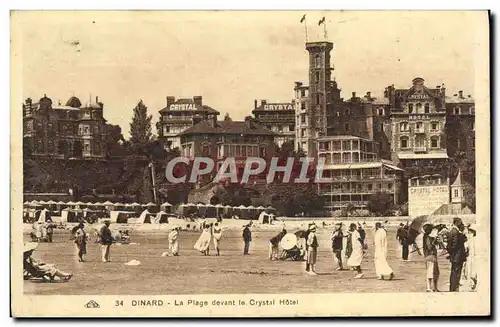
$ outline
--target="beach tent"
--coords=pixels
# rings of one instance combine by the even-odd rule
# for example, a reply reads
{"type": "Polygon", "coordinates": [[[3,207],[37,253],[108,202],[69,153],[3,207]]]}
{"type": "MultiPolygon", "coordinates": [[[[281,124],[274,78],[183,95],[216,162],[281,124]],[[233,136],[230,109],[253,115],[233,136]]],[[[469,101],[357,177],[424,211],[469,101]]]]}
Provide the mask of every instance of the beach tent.
{"type": "Polygon", "coordinates": [[[151,202],[150,202],[144,205],[142,206],[148,207],[155,206],[157,205],[151,202]]]}
{"type": "Polygon", "coordinates": [[[79,210],[67,209],[63,209],[61,212],[61,222],[64,223],[75,223],[80,221],[80,219],[83,219],[83,211],[79,210]]]}
{"type": "Polygon", "coordinates": [[[110,219],[111,223],[116,223],[123,224],[127,223],[130,218],[134,218],[134,212],[124,211],[111,211],[110,214],[110,219]]]}
{"type": "Polygon", "coordinates": [[[52,200],[49,200],[47,203],[47,204],[52,205],[54,205],[58,203],[52,200]]]}
{"type": "Polygon", "coordinates": [[[104,202],[102,205],[107,206],[113,206],[113,203],[109,201],[104,202]]]}
{"type": "Polygon", "coordinates": [[[263,211],[259,214],[258,222],[262,224],[270,224],[272,223],[274,219],[274,215],[266,213],[267,212],[263,211]]]}
{"type": "Polygon", "coordinates": [[[152,223],[152,218],[153,214],[152,214],[146,209],[141,213],[139,217],[135,222],[136,223],[142,224],[145,223],[152,223]]]}
{"type": "Polygon", "coordinates": [[[38,223],[45,223],[48,218],[51,218],[51,214],[49,210],[44,208],[45,209],[41,210],[40,215],[38,219],[38,223]]]}
{"type": "Polygon", "coordinates": [[[169,221],[168,214],[163,211],[161,211],[156,214],[155,218],[152,219],[152,223],[157,224],[169,223],[169,221]]]}
{"type": "Polygon", "coordinates": [[[42,200],[38,202],[39,204],[43,205],[47,204],[47,202],[43,200],[42,200]]]}
{"type": "Polygon", "coordinates": [[[62,201],[59,201],[55,204],[60,205],[66,205],[66,203],[62,201]]]}
{"type": "Polygon", "coordinates": [[[134,202],[129,205],[135,207],[139,207],[142,206],[138,203],[136,202],[134,202]]]}

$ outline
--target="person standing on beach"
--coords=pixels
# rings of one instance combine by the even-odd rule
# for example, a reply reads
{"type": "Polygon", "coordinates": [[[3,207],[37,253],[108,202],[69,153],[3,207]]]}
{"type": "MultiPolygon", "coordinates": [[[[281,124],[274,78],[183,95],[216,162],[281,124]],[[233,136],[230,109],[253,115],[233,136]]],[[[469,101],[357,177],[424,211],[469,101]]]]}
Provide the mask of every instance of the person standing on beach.
{"type": "Polygon", "coordinates": [[[463,265],[466,260],[466,256],[465,243],[467,241],[467,237],[463,233],[465,226],[460,218],[453,218],[453,225],[450,234],[450,238],[448,242],[448,248],[449,258],[451,263],[450,284],[450,292],[458,292],[459,290],[461,276],[463,265]]]}
{"type": "Polygon", "coordinates": [[[309,230],[310,231],[307,237],[307,241],[306,242],[307,246],[306,259],[306,271],[308,271],[308,274],[313,275],[318,275],[315,271],[315,266],[317,259],[317,249],[319,245],[316,234],[316,225],[312,225],[309,230]]]}
{"type": "Polygon", "coordinates": [[[381,280],[387,276],[391,281],[393,279],[394,275],[392,268],[389,265],[387,261],[387,254],[388,250],[387,241],[387,234],[386,230],[382,227],[382,223],[378,222],[375,225],[376,230],[374,240],[374,259],[375,267],[377,278],[381,280]]]}
{"type": "Polygon", "coordinates": [[[110,248],[113,242],[113,239],[111,231],[109,227],[110,225],[110,220],[106,220],[104,225],[101,229],[99,234],[100,236],[100,240],[102,252],[102,262],[110,262],[110,248]]]}
{"type": "Polygon", "coordinates": [[[356,223],[351,223],[350,228],[350,233],[351,231],[350,238],[351,252],[348,260],[347,265],[354,268],[357,272],[357,274],[354,278],[358,279],[364,276],[363,275],[361,267],[361,263],[363,258],[363,242],[359,233],[356,227],[356,223]]]}
{"type": "Polygon", "coordinates": [[[218,222],[216,222],[213,227],[212,235],[213,237],[213,241],[216,252],[216,256],[220,256],[220,252],[219,245],[222,235],[222,228],[220,227],[218,222]]]}
{"type": "Polygon", "coordinates": [[[342,224],[338,222],[335,226],[335,231],[333,232],[331,240],[332,240],[332,250],[338,266],[335,270],[338,271],[343,269],[342,257],[343,243],[344,236],[342,230],[342,224]]]}
{"type": "Polygon", "coordinates": [[[437,238],[438,234],[436,229],[430,224],[425,224],[423,227],[424,232],[423,239],[423,250],[425,259],[426,267],[426,280],[427,292],[439,292],[438,287],[438,281],[440,273],[438,264],[437,253],[437,238]]]}
{"type": "Polygon", "coordinates": [[[46,233],[47,237],[47,241],[50,243],[52,243],[53,239],[54,227],[53,220],[52,222],[51,218],[47,218],[45,225],[46,233]]]}
{"type": "Polygon", "coordinates": [[[250,244],[252,240],[252,236],[251,232],[249,228],[250,224],[248,224],[244,226],[244,227],[242,235],[244,243],[244,255],[249,255],[249,252],[250,244]]]}
{"type": "Polygon", "coordinates": [[[78,261],[81,262],[85,262],[87,243],[87,234],[84,229],[84,223],[80,222],[77,230],[75,233],[75,244],[77,252],[78,261]]]}

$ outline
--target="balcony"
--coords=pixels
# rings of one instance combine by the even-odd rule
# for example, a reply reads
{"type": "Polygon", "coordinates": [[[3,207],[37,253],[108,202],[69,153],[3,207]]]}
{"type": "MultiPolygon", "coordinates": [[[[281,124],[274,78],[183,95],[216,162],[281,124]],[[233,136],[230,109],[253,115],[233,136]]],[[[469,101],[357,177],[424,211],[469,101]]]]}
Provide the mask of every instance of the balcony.
{"type": "Polygon", "coordinates": [[[425,129],[422,127],[418,128],[415,129],[415,134],[425,134],[425,129]]]}
{"type": "Polygon", "coordinates": [[[425,146],[415,146],[414,148],[414,152],[417,153],[426,153],[427,151],[427,147],[425,146]]]}

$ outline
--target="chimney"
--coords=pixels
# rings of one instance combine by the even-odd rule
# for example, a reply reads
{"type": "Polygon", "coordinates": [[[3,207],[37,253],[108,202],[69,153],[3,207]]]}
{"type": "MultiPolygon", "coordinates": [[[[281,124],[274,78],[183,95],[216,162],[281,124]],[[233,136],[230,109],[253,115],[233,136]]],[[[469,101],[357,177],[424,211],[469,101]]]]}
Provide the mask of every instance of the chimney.
{"type": "Polygon", "coordinates": [[[261,105],[263,106],[267,104],[267,100],[261,100],[261,105]]]}
{"type": "Polygon", "coordinates": [[[254,109],[257,109],[258,103],[257,99],[255,99],[254,102],[254,109]]]}
{"type": "Polygon", "coordinates": [[[245,117],[245,124],[247,128],[251,129],[253,126],[252,122],[252,118],[250,116],[246,116],[248,117],[245,117]]]}
{"type": "Polygon", "coordinates": [[[459,92],[459,97],[462,98],[463,98],[463,92],[461,89],[459,92]]]}
{"type": "Polygon", "coordinates": [[[97,105],[99,103],[98,96],[96,96],[96,100],[95,101],[97,105]]]}
{"type": "Polygon", "coordinates": [[[356,98],[356,92],[352,92],[352,98],[356,98]]]}
{"type": "Polygon", "coordinates": [[[167,96],[166,99],[166,103],[167,107],[168,107],[175,102],[175,97],[171,96],[167,96]]]}
{"type": "Polygon", "coordinates": [[[436,88],[437,89],[439,90],[441,86],[439,85],[437,85],[436,88]]]}
{"type": "Polygon", "coordinates": [[[369,91],[367,91],[366,96],[368,99],[371,99],[371,92],[369,91]]]}
{"type": "Polygon", "coordinates": [[[194,96],[193,98],[194,102],[197,106],[202,106],[202,96],[194,96]]]}
{"type": "Polygon", "coordinates": [[[209,123],[212,128],[216,128],[217,126],[217,115],[213,114],[214,115],[209,116],[209,123]]]}

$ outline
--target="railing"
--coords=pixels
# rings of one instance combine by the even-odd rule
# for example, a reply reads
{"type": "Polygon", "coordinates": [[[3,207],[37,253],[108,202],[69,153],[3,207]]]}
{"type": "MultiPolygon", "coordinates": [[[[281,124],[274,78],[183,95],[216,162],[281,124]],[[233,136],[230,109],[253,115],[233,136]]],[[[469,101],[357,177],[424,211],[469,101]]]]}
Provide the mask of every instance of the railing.
{"type": "Polygon", "coordinates": [[[320,189],[319,195],[326,195],[355,194],[373,194],[377,192],[382,191],[380,192],[394,193],[394,189],[383,188],[382,189],[378,189],[366,190],[367,189],[359,190],[350,190],[344,189],[339,190],[339,189],[324,191],[324,192],[320,189]]]}
{"type": "Polygon", "coordinates": [[[415,146],[414,148],[414,152],[427,152],[427,147],[425,146],[419,146],[421,147],[415,146]]]}

